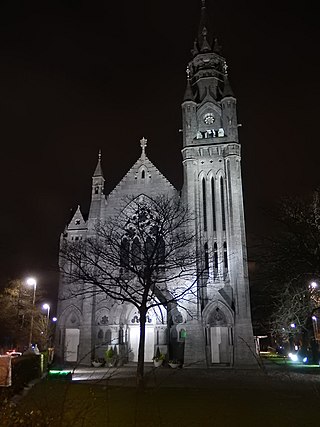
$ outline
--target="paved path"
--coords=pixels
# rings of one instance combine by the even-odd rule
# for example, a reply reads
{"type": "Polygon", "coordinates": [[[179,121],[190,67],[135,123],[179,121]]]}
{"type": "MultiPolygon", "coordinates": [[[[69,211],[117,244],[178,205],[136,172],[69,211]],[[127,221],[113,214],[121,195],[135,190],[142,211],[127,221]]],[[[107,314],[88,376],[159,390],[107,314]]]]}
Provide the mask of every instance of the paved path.
{"type": "MultiPolygon", "coordinates": [[[[288,384],[299,382],[299,387],[320,387],[320,369],[311,374],[297,372],[291,367],[284,367],[266,361],[264,370],[259,368],[245,369],[221,368],[207,368],[191,367],[174,369],[164,366],[158,368],[154,368],[153,364],[145,364],[145,381],[147,386],[152,387],[169,387],[202,388],[210,388],[216,386],[228,388],[232,382],[232,388],[242,388],[246,387],[255,388],[267,387],[287,388],[288,384]]],[[[117,368],[102,368],[80,367],[74,370],[72,377],[73,381],[88,381],[105,383],[107,381],[110,385],[119,386],[135,386],[136,365],[132,364],[117,368]]]]}

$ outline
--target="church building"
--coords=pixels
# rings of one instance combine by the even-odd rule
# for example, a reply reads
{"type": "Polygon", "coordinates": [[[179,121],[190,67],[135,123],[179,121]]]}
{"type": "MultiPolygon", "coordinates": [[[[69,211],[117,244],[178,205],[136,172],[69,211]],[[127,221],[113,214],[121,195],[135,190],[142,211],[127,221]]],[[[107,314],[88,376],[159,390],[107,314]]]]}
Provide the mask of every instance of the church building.
{"type": "MultiPolygon", "coordinates": [[[[206,8],[203,0],[199,28],[187,69],[186,89],[182,99],[182,126],[183,144],[182,149],[183,189],[176,189],[154,165],[147,155],[147,140],[142,137],[140,157],[108,196],[104,194],[104,178],[100,154],[92,179],[91,203],[88,218],[84,218],[79,207],[61,237],[61,245],[66,241],[84,240],[94,233],[94,224],[117,216],[123,199],[143,196],[152,198],[162,195],[179,198],[193,213],[193,226],[196,236],[197,253],[203,254],[207,275],[199,275],[199,292],[195,294],[195,305],[199,307],[197,316],[188,316],[187,312],[174,322],[169,323],[165,305],[160,316],[149,312],[146,328],[145,361],[151,362],[158,349],[169,357],[170,341],[173,337],[179,344],[179,357],[184,366],[199,364],[203,366],[238,366],[252,364],[254,344],[251,319],[245,226],[241,171],[241,148],[238,137],[236,99],[229,83],[227,65],[217,41],[211,39],[206,8]]],[[[139,313],[131,303],[115,304],[104,296],[64,298],[67,285],[62,273],[60,279],[56,341],[56,354],[62,362],[91,364],[93,348],[97,357],[103,357],[104,352],[111,347],[120,355],[127,355],[121,363],[137,362],[139,339],[139,313]]]]}

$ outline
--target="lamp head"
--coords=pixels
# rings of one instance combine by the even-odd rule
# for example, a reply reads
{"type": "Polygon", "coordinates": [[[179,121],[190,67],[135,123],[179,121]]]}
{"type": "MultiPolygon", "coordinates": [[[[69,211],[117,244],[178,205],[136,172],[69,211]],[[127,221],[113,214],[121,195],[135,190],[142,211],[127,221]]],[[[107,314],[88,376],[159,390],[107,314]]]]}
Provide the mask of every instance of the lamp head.
{"type": "Polygon", "coordinates": [[[27,285],[32,286],[34,286],[35,288],[36,284],[36,280],[33,278],[31,277],[26,280],[27,285]]]}

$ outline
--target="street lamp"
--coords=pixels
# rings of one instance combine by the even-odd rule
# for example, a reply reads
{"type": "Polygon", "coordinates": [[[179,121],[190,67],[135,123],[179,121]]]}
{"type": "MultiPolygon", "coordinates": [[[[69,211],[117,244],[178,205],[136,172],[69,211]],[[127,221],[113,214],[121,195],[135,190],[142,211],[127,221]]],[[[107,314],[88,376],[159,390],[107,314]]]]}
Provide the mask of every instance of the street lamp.
{"type": "Polygon", "coordinates": [[[29,345],[29,349],[32,345],[32,339],[33,329],[34,313],[35,303],[36,287],[37,283],[35,279],[33,278],[28,278],[26,282],[28,286],[33,286],[33,299],[32,306],[31,319],[30,326],[29,345]]]}
{"type": "Polygon", "coordinates": [[[46,303],[44,304],[43,304],[42,308],[46,310],[47,310],[47,314],[46,327],[46,341],[48,345],[48,333],[49,319],[50,309],[50,305],[46,303]]]}
{"type": "Polygon", "coordinates": [[[44,304],[43,304],[42,308],[46,310],[47,310],[47,327],[48,329],[49,317],[50,309],[50,305],[46,303],[44,304]]]}

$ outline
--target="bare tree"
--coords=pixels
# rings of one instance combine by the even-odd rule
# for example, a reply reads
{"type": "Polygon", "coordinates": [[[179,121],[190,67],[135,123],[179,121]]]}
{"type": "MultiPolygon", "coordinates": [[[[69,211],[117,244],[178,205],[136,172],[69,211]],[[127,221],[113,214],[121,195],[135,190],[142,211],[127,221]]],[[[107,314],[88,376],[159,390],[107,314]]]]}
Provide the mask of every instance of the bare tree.
{"type": "Polygon", "coordinates": [[[138,385],[143,384],[145,332],[146,316],[149,310],[162,305],[166,307],[169,313],[173,313],[182,301],[190,308],[192,300],[196,302],[197,284],[202,264],[196,252],[195,236],[192,216],[178,198],[157,197],[153,199],[145,196],[126,200],[126,206],[117,217],[112,218],[105,223],[96,223],[93,235],[84,240],[64,242],[61,252],[61,268],[65,281],[69,283],[68,292],[64,294],[64,298],[70,298],[81,295],[90,296],[102,293],[115,301],[131,303],[138,309],[140,317],[140,337],[138,353],[137,378],[138,385]]]}
{"type": "Polygon", "coordinates": [[[263,239],[256,251],[259,270],[257,274],[260,284],[257,288],[263,289],[264,303],[271,308],[273,312],[270,317],[270,324],[274,333],[287,337],[295,335],[306,336],[312,334],[312,316],[319,307],[320,271],[320,207],[319,190],[304,198],[289,198],[281,200],[276,208],[268,213],[274,221],[273,232],[263,239]],[[291,324],[296,326],[292,329],[291,324]]]}

